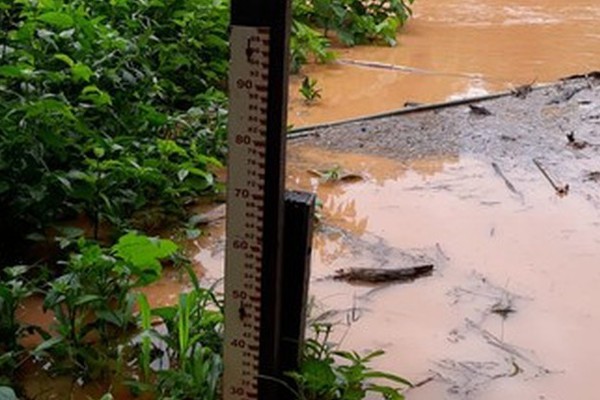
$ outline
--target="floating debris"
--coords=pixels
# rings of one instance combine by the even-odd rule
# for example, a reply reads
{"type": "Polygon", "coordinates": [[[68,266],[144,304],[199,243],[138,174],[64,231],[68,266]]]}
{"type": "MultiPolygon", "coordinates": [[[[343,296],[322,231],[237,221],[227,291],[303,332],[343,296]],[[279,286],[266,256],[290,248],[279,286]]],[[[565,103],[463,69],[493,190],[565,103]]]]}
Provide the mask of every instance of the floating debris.
{"type": "Polygon", "coordinates": [[[538,160],[534,159],[533,160],[534,164],[535,164],[544,176],[552,186],[558,195],[562,197],[563,196],[567,195],[569,191],[569,184],[559,185],[557,185],[544,168],[538,160]]]}
{"type": "Polygon", "coordinates": [[[584,179],[585,181],[589,181],[596,182],[596,183],[600,182],[600,171],[592,171],[587,173],[585,178],[584,179]]]}
{"type": "Polygon", "coordinates": [[[336,166],[327,170],[323,170],[309,169],[307,172],[314,176],[319,178],[325,182],[352,182],[359,181],[364,179],[361,175],[353,173],[344,173],[340,166],[336,166]]]}
{"type": "Polygon", "coordinates": [[[549,105],[558,104],[569,101],[572,98],[578,93],[587,88],[584,86],[578,86],[580,87],[561,88],[562,93],[555,97],[546,104],[549,105]]]}
{"type": "Polygon", "coordinates": [[[496,174],[500,176],[509,190],[515,194],[521,197],[523,196],[521,192],[518,191],[512,183],[504,174],[497,163],[493,162],[491,164],[496,174]]]}
{"type": "Polygon", "coordinates": [[[471,113],[475,115],[485,116],[489,116],[493,115],[491,111],[490,111],[486,108],[482,106],[472,105],[474,104],[469,104],[469,108],[471,113]]]}
{"type": "Polygon", "coordinates": [[[571,132],[566,134],[567,141],[569,146],[577,150],[580,150],[586,148],[589,144],[588,142],[581,140],[579,140],[575,139],[575,134],[572,130],[571,132]]]}
{"type": "Polygon", "coordinates": [[[516,97],[521,99],[525,99],[526,98],[528,94],[532,92],[535,81],[532,82],[532,83],[519,86],[511,90],[512,94],[516,97]]]}
{"type": "Polygon", "coordinates": [[[389,282],[410,282],[422,277],[430,276],[434,268],[432,264],[425,265],[407,268],[390,269],[372,268],[357,268],[341,269],[336,271],[335,280],[342,280],[350,282],[380,283],[389,282]]]}

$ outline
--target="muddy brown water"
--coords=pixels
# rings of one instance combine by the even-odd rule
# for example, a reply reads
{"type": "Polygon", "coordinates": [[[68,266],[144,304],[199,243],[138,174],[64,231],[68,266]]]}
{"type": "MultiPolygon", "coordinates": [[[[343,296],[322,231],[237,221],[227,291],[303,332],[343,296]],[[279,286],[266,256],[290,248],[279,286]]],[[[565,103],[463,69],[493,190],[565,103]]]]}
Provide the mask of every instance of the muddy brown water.
{"type": "MultiPolygon", "coordinates": [[[[304,145],[291,146],[288,186],[316,192],[323,204],[312,260],[311,294],[314,300],[311,319],[334,322],[341,347],[362,350],[384,349],[387,353],[375,365],[425,385],[407,392],[407,399],[589,399],[593,398],[593,382],[600,365],[600,347],[596,342],[600,328],[599,297],[600,217],[597,209],[585,196],[574,194],[561,198],[535,172],[519,178],[520,195],[510,192],[485,157],[453,154],[402,162],[380,157],[348,153],[336,153],[304,145]],[[437,268],[433,276],[407,284],[355,285],[330,279],[337,269],[353,267],[378,268],[402,268],[432,262],[437,268]],[[334,167],[363,176],[363,181],[348,183],[324,183],[306,171],[334,167]]],[[[195,260],[205,267],[208,283],[222,277],[222,226],[216,226],[210,247],[200,247],[195,260]]]]}
{"type": "MultiPolygon", "coordinates": [[[[448,389],[458,398],[579,398],[589,398],[591,381],[600,364],[589,352],[597,352],[596,339],[600,322],[597,310],[599,274],[598,267],[598,211],[582,198],[559,199],[543,185],[533,185],[525,191],[526,202],[509,193],[487,162],[470,157],[426,160],[390,169],[389,161],[366,157],[361,161],[340,157],[336,161],[345,168],[366,173],[366,182],[329,186],[313,182],[325,203],[324,229],[329,223],[344,227],[342,232],[320,233],[314,261],[316,271],[313,292],[326,309],[358,309],[358,316],[345,333],[344,346],[365,349],[384,348],[388,353],[379,365],[419,381],[433,375],[438,383],[410,393],[409,399],[444,398],[448,389]],[[421,260],[434,263],[437,268],[436,276],[406,285],[392,285],[370,293],[373,287],[355,287],[320,279],[333,273],[334,269],[349,267],[401,267],[420,264],[421,260]],[[508,301],[515,312],[505,319],[491,310],[508,301]],[[498,348],[488,342],[488,333],[508,344],[505,350],[498,348]]],[[[347,313],[339,318],[341,325],[349,323],[347,313]]]]}
{"type": "MultiPolygon", "coordinates": [[[[344,348],[362,352],[382,348],[388,353],[376,361],[375,366],[425,384],[407,392],[408,400],[580,399],[595,399],[595,378],[600,366],[600,347],[596,341],[600,330],[600,268],[600,200],[598,183],[600,146],[600,80],[590,78],[564,82],[547,89],[534,91],[525,99],[507,97],[479,104],[493,112],[488,116],[475,115],[466,105],[320,129],[302,140],[290,141],[288,150],[287,187],[315,191],[322,202],[321,221],[315,235],[310,293],[314,299],[310,320],[325,320],[336,324],[334,340],[344,348]],[[430,263],[435,265],[434,275],[406,284],[360,285],[331,280],[337,269],[354,267],[377,268],[401,268],[430,263]],[[308,171],[333,169],[362,176],[361,181],[324,183],[308,171]],[[559,197],[531,161],[537,158],[558,182],[572,185],[568,196],[559,197]],[[579,150],[568,143],[564,133],[571,132],[588,145],[579,150]],[[512,183],[512,191],[502,177],[512,183]]],[[[222,284],[224,249],[224,220],[219,218],[204,228],[204,236],[187,244],[187,251],[205,285],[222,284]]],[[[154,305],[172,304],[189,283],[176,271],[167,270],[163,279],[146,289],[154,305]]],[[[72,386],[68,380],[51,380],[38,370],[26,382],[33,398],[64,398],[72,386]]],[[[29,308],[22,309],[23,320],[49,324],[49,315],[41,316],[34,300],[29,308]]],[[[72,399],[96,398],[108,387],[96,383],[85,390],[75,389],[72,399]]]]}
{"type": "Polygon", "coordinates": [[[451,0],[445,1],[417,0],[414,5],[414,15],[398,38],[398,45],[394,48],[361,46],[348,49],[337,49],[340,61],[366,61],[416,69],[410,72],[336,63],[325,66],[309,66],[302,72],[317,80],[323,97],[319,104],[306,106],[297,92],[302,77],[292,77],[290,109],[290,121],[297,127],[338,120],[402,108],[406,102],[432,103],[452,98],[486,94],[524,84],[550,82],[562,77],[598,69],[600,59],[600,3],[596,0],[574,0],[569,2],[554,0],[451,0]]]}
{"type": "MultiPolygon", "coordinates": [[[[383,348],[387,353],[375,365],[418,382],[435,379],[406,393],[409,400],[450,399],[595,399],[595,378],[600,366],[600,345],[596,344],[600,327],[599,296],[600,215],[584,193],[576,191],[563,198],[557,197],[539,174],[530,168],[517,177],[521,196],[510,192],[483,155],[459,152],[452,142],[446,150],[400,160],[348,152],[332,152],[302,144],[291,146],[289,154],[288,186],[316,191],[323,204],[322,220],[315,236],[311,293],[314,297],[313,320],[324,316],[338,325],[336,338],[344,348],[362,351],[383,348]],[[432,262],[437,267],[434,275],[408,284],[380,286],[352,285],[330,279],[337,269],[352,267],[397,268],[432,262]],[[364,176],[362,181],[350,183],[322,183],[306,170],[337,167],[364,176]]],[[[321,82],[324,98],[318,105],[307,107],[296,97],[291,99],[290,118],[296,126],[340,119],[402,107],[406,101],[432,102],[465,95],[480,94],[596,69],[600,54],[600,5],[594,0],[556,1],[449,1],[443,2],[417,1],[414,16],[394,49],[363,47],[340,50],[340,59],[370,61],[420,69],[411,73],[342,64],[306,68],[306,72],[321,82]]],[[[218,221],[187,247],[207,285],[222,279],[224,221],[218,221]]],[[[190,286],[176,271],[167,271],[165,279],[147,289],[154,305],[173,304],[179,292],[190,286]]],[[[47,379],[38,371],[29,377],[31,391],[40,398],[61,398],[57,393],[45,395],[51,387],[64,386],[67,393],[70,382],[47,379]]],[[[52,318],[40,315],[35,304],[23,310],[22,319],[47,325],[52,318]]],[[[73,398],[99,397],[106,386],[96,386],[83,393],[79,391],[73,398]]],[[[544,114],[565,113],[571,108],[545,107],[544,114]]],[[[293,94],[298,83],[292,82],[293,94]]]]}

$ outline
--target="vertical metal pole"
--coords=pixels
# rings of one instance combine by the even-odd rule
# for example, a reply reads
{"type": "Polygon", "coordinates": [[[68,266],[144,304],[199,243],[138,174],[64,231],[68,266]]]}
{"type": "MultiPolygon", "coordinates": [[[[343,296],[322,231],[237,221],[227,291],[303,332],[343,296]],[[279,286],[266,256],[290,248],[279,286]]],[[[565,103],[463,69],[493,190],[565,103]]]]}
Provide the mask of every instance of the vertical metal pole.
{"type": "MultiPolygon", "coordinates": [[[[314,212],[316,197],[313,193],[289,191],[285,195],[284,262],[284,267],[282,275],[282,285],[284,289],[282,303],[284,308],[281,315],[281,368],[283,372],[298,371],[305,335],[306,309],[309,284],[314,212]]],[[[290,398],[290,391],[282,388],[280,399],[290,398]]],[[[293,380],[284,377],[289,386],[294,386],[293,380]]]]}

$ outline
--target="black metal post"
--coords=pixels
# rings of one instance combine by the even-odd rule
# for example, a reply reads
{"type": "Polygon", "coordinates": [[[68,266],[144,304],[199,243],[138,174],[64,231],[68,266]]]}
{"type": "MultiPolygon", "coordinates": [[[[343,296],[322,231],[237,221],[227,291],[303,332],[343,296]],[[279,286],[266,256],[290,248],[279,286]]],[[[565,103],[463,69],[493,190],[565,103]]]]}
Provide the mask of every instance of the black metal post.
{"type": "MultiPolygon", "coordinates": [[[[283,372],[294,371],[298,370],[305,333],[306,310],[310,273],[310,261],[311,255],[314,212],[316,196],[311,193],[292,191],[287,191],[285,198],[284,260],[282,283],[283,288],[281,318],[281,368],[283,372]]],[[[280,399],[290,398],[290,392],[282,388],[280,399]]],[[[284,376],[284,381],[293,386],[293,382],[284,376]]]]}

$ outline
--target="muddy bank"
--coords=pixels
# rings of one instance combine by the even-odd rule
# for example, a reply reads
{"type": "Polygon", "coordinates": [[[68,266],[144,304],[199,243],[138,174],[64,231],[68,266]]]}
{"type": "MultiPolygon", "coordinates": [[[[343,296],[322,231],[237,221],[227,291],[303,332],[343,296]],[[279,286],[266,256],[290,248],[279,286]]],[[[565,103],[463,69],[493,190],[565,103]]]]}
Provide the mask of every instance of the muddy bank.
{"type": "MultiPolygon", "coordinates": [[[[595,158],[600,150],[600,74],[592,74],[588,77],[568,79],[542,89],[533,90],[524,96],[508,95],[494,99],[468,102],[463,105],[452,107],[437,107],[433,109],[382,118],[308,130],[300,134],[308,137],[300,138],[293,145],[305,143],[324,149],[345,152],[358,152],[381,156],[403,162],[411,160],[467,154],[489,157],[496,161],[499,171],[513,171],[517,178],[536,168],[532,160],[537,159],[560,180],[573,183],[577,187],[590,187],[597,179],[595,158]]],[[[591,196],[596,197],[594,191],[589,191],[591,196]]]]}
{"type": "MultiPolygon", "coordinates": [[[[600,141],[600,82],[594,78],[579,78],[528,93],[525,98],[510,96],[467,104],[320,128],[288,143],[287,187],[316,192],[319,200],[319,222],[315,233],[311,281],[311,321],[335,323],[335,338],[343,348],[364,351],[383,349],[387,354],[375,366],[403,376],[420,385],[406,393],[408,400],[585,399],[595,398],[596,371],[600,370],[600,352],[596,341],[600,327],[600,272],[598,261],[600,257],[600,165],[597,160],[600,141]],[[435,266],[432,273],[411,282],[350,282],[335,280],[336,270],[352,268],[394,270],[427,265],[435,266]],[[556,185],[570,184],[568,193],[560,196],[532,160],[537,160],[556,185]],[[359,178],[338,179],[351,174],[359,178]]],[[[215,204],[215,211],[204,214],[203,236],[187,243],[188,253],[205,286],[222,284],[224,251],[224,223],[221,206],[215,204]]],[[[189,283],[174,271],[145,291],[156,305],[173,303],[178,292],[189,290],[189,283]]],[[[33,374],[31,379],[46,388],[50,383],[33,374]]]]}
{"type": "Polygon", "coordinates": [[[307,136],[289,143],[288,186],[317,192],[322,203],[321,222],[315,238],[311,292],[316,300],[312,318],[336,322],[344,347],[360,350],[383,348],[389,355],[378,365],[423,384],[407,393],[407,399],[484,399],[526,398],[531,399],[594,398],[596,373],[600,366],[597,337],[600,327],[598,286],[600,282],[600,198],[598,152],[600,148],[600,81],[593,77],[571,79],[520,97],[511,96],[468,104],[328,127],[306,132],[307,136]],[[339,268],[402,268],[424,264],[436,265],[433,275],[407,284],[352,284],[331,279],[339,268]],[[360,182],[326,181],[307,172],[315,170],[362,175],[360,182]],[[565,194],[555,190],[569,185],[565,194]]]}

